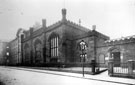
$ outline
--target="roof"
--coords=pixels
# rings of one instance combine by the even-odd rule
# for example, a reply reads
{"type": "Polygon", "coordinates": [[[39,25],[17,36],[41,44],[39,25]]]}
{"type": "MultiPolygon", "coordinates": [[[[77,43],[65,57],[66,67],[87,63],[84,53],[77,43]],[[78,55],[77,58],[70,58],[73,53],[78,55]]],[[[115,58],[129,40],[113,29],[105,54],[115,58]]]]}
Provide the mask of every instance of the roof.
{"type": "Polygon", "coordinates": [[[67,20],[66,24],[67,22],[67,24],[79,29],[87,32],[90,31],[91,31],[91,30],[85,27],[83,27],[83,26],[76,23],[69,20],[67,20]]]}
{"type": "Polygon", "coordinates": [[[135,35],[133,35],[131,36],[123,37],[115,39],[106,40],[105,43],[114,42],[116,42],[117,40],[117,42],[122,40],[125,41],[123,40],[128,40],[135,39],[135,35]]]}

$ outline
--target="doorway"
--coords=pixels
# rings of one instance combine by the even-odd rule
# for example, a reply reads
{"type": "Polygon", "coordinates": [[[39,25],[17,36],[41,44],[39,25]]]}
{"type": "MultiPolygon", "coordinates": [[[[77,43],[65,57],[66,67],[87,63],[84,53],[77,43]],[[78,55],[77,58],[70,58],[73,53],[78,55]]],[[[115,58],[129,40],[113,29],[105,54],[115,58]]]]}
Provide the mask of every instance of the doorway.
{"type": "Polygon", "coordinates": [[[120,67],[120,61],[121,63],[120,58],[120,52],[112,52],[112,56],[114,61],[114,66],[116,67],[120,67]]]}

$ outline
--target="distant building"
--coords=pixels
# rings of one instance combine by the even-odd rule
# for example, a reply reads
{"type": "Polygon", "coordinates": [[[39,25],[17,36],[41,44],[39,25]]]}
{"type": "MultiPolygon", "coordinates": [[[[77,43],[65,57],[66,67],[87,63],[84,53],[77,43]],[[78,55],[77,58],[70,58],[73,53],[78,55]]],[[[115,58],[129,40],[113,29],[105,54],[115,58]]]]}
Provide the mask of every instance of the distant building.
{"type": "Polygon", "coordinates": [[[4,41],[0,41],[0,65],[4,65],[5,64],[7,59],[6,54],[6,48],[8,43],[4,41]]]}
{"type": "Polygon", "coordinates": [[[10,53],[9,57],[10,56],[9,60],[9,64],[14,65],[21,64],[22,62],[22,42],[21,44],[22,40],[23,32],[24,30],[20,28],[17,32],[16,37],[16,38],[9,42],[10,53]]]}

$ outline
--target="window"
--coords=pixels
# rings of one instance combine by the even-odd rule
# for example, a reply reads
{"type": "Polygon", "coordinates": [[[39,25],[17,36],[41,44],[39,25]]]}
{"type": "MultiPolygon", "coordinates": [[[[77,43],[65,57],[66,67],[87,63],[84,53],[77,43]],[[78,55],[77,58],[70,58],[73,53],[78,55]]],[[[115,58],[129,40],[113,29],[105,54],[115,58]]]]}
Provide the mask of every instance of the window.
{"type": "Polygon", "coordinates": [[[40,63],[42,60],[42,56],[41,58],[42,55],[41,54],[42,46],[41,48],[42,44],[40,39],[36,39],[34,44],[35,50],[35,63],[40,63]]]}
{"type": "Polygon", "coordinates": [[[54,36],[56,37],[52,37],[50,41],[51,51],[51,57],[57,57],[58,55],[58,36],[54,36]]]}
{"type": "Polygon", "coordinates": [[[98,61],[99,59],[99,63],[103,64],[104,62],[105,64],[105,55],[104,54],[100,54],[99,57],[98,61]]]}
{"type": "Polygon", "coordinates": [[[24,61],[23,59],[24,63],[28,63],[30,56],[30,52],[29,45],[27,44],[25,44],[24,49],[24,61]]]}

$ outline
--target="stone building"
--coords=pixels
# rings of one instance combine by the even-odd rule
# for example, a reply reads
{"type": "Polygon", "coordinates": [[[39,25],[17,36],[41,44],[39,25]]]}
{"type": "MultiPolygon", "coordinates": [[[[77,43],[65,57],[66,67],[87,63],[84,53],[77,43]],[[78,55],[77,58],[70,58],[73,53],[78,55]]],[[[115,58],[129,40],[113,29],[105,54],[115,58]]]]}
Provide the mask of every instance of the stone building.
{"type": "Polygon", "coordinates": [[[11,61],[17,64],[18,63],[22,63],[26,65],[30,65],[47,63],[58,62],[65,63],[82,62],[82,57],[84,57],[84,61],[90,63],[92,59],[97,61],[96,62],[104,65],[108,65],[107,64],[108,59],[113,58],[115,62],[119,62],[122,63],[127,61],[128,60],[134,60],[135,58],[135,52],[134,54],[135,48],[134,44],[135,40],[135,36],[127,37],[114,40],[109,40],[111,39],[107,36],[97,31],[96,32],[96,27],[94,24],[91,30],[82,26],[71,21],[66,18],[66,13],[67,13],[66,9],[62,9],[62,19],[52,25],[48,26],[46,25],[46,21],[44,18],[42,21],[42,26],[36,26],[32,27],[28,30],[21,30],[23,29],[18,30],[16,39],[10,42],[11,46],[11,56],[14,57],[11,61]],[[82,50],[81,43],[84,42],[85,44],[83,48],[86,48],[82,50]]]}
{"type": "Polygon", "coordinates": [[[113,59],[115,64],[118,66],[120,66],[120,63],[127,63],[129,59],[130,60],[135,60],[135,35],[132,36],[124,37],[117,39],[109,40],[105,41],[105,43],[97,47],[97,52],[100,54],[96,56],[102,57],[100,56],[102,56],[110,58],[108,59],[113,59]]]}
{"type": "Polygon", "coordinates": [[[8,42],[2,41],[0,41],[0,65],[4,65],[6,62],[7,57],[6,56],[6,49],[8,42]]]}
{"type": "Polygon", "coordinates": [[[22,63],[22,38],[23,32],[24,30],[20,28],[21,29],[18,29],[16,36],[16,38],[11,41],[10,41],[8,45],[10,49],[9,54],[10,58],[9,56],[9,66],[10,64],[13,65],[17,65],[22,63]]]}
{"type": "Polygon", "coordinates": [[[96,57],[96,46],[98,46],[98,44],[102,44],[105,41],[109,39],[109,37],[104,35],[104,34],[97,32],[95,29],[95,26],[93,26],[94,29],[92,30],[89,29],[82,26],[71,21],[66,19],[66,9],[62,9],[62,19],[54,24],[50,26],[47,27],[46,25],[46,21],[44,18],[42,21],[42,27],[38,29],[32,28],[26,31],[24,31],[23,46],[23,63],[27,64],[31,64],[33,63],[38,64],[38,63],[57,62],[68,62],[66,63],[73,62],[81,62],[81,56],[85,56],[85,62],[89,62],[96,57]],[[83,40],[86,44],[86,46],[85,55],[80,55],[81,52],[80,47],[80,42],[83,40]]]}

